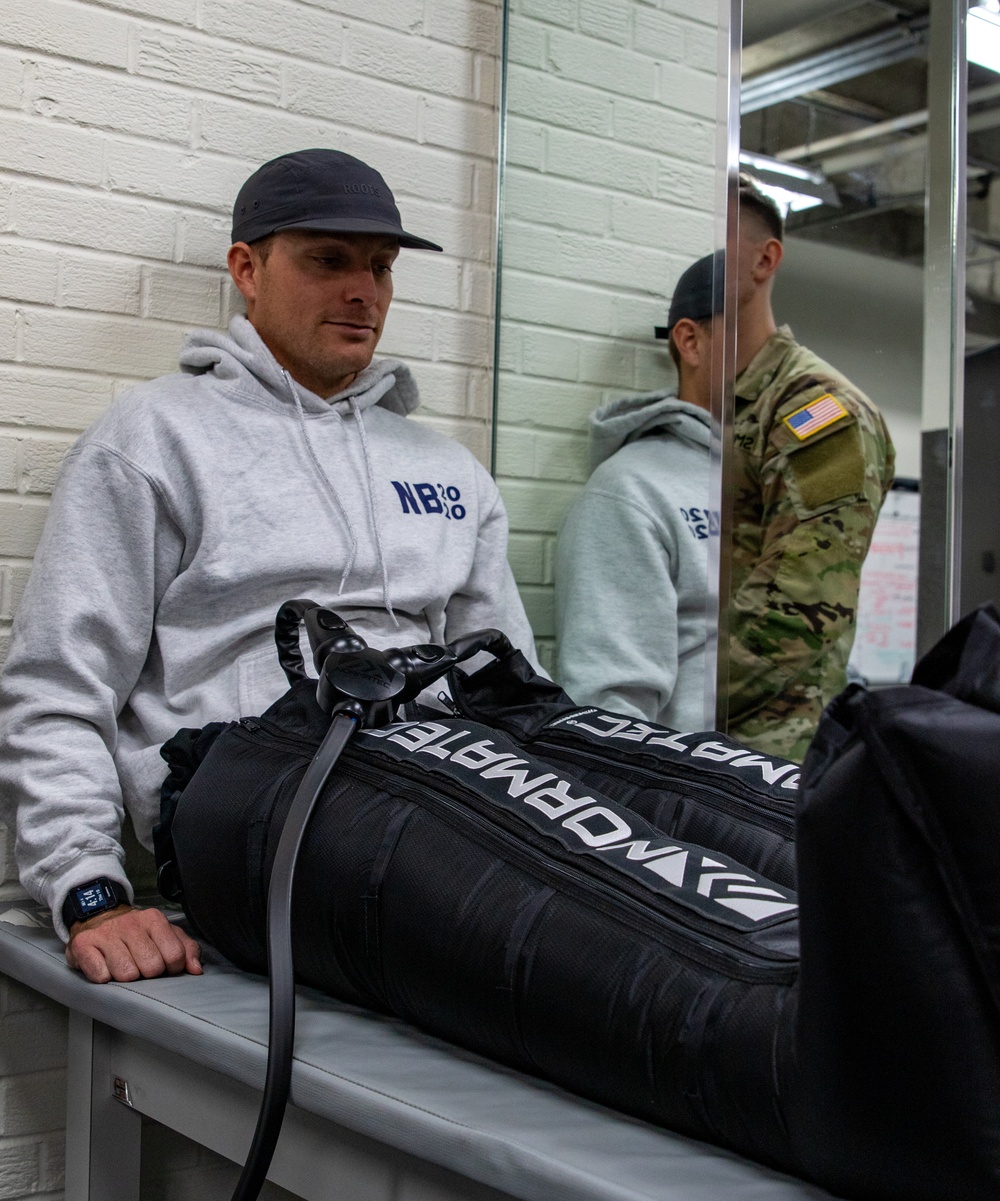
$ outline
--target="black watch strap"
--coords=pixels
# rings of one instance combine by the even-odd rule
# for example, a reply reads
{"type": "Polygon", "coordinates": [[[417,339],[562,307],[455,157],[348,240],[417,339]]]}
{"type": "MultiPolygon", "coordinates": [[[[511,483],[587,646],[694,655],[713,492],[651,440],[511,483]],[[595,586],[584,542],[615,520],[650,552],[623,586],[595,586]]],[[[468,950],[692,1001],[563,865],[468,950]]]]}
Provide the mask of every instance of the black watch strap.
{"type": "Polygon", "coordinates": [[[62,916],[67,930],[76,922],[83,921],[121,905],[129,903],[127,894],[121,885],[107,877],[101,877],[70,889],[62,908],[62,916]]]}

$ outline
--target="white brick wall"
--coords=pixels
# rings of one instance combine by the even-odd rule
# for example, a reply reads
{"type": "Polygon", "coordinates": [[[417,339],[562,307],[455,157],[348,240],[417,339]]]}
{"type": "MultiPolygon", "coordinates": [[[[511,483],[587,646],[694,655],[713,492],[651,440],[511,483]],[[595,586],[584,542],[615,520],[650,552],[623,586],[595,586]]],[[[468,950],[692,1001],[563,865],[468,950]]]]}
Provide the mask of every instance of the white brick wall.
{"type": "MultiPolygon", "coordinates": [[[[358,155],[380,169],[393,187],[408,225],[445,245],[445,255],[403,254],[395,270],[396,294],[382,349],[410,360],[424,392],[426,421],[458,437],[486,461],[490,412],[499,0],[0,0],[0,663],[62,456],[76,435],[131,383],[173,369],[184,330],[196,325],[224,325],[239,301],[223,270],[232,200],[242,180],[265,159],[297,148],[328,144],[358,155]]],[[[62,1019],[56,1010],[0,979],[0,1201],[56,1197],[61,1185],[62,1019]]],[[[151,1196],[214,1195],[203,1158],[192,1163],[168,1141],[154,1141],[144,1185],[151,1196]],[[171,1164],[184,1176],[165,1186],[171,1164]]],[[[0,833],[0,899],[18,894],[10,839],[0,833]]]]}
{"type": "Polygon", "coordinates": [[[508,157],[505,209],[500,396],[497,469],[512,525],[511,558],[546,663],[553,661],[552,566],[555,534],[569,503],[588,474],[587,416],[602,401],[612,396],[667,386],[674,378],[666,347],[654,343],[652,326],[664,323],[668,301],[680,271],[713,247],[716,110],[716,5],[709,0],[511,0],[508,157]]]}
{"type": "Polygon", "coordinates": [[[33,1201],[54,1201],[63,1188],[63,1129],[65,1114],[65,1082],[66,1010],[11,981],[0,976],[0,1198],[32,1197],[33,1201]]]}
{"type": "MultiPolygon", "coordinates": [[[[232,196],[245,176],[267,157],[307,145],[334,145],[370,161],[388,176],[409,226],[444,243],[446,255],[402,255],[383,349],[412,362],[424,393],[424,419],[463,440],[486,459],[489,421],[498,0],[0,0],[0,661],[41,527],[58,463],[73,438],[131,383],[173,368],[185,328],[224,324],[239,302],[223,271],[232,196]]],[[[592,408],[611,394],[660,386],[669,376],[668,361],[649,336],[681,269],[711,246],[715,36],[712,0],[513,0],[500,470],[512,521],[511,558],[544,650],[551,649],[553,531],[586,473],[586,419],[592,408]]],[[[0,1201],[47,1201],[61,1195],[63,1017],[58,1009],[0,979],[0,1201]]],[[[144,1175],[146,1196],[212,1195],[215,1166],[171,1139],[152,1139],[144,1175]]],[[[0,833],[0,898],[17,894],[10,841],[0,833]]]]}

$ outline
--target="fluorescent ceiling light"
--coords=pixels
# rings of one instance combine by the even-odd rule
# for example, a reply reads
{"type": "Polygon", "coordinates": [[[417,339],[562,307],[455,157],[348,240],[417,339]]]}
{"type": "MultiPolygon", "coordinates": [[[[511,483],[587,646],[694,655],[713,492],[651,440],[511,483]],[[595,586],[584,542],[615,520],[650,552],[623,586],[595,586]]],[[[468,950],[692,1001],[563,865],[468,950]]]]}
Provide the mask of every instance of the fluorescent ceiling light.
{"type": "Polygon", "coordinates": [[[740,151],[740,163],[750,169],[760,189],[775,200],[785,217],[789,213],[815,207],[824,203],[840,207],[840,198],[833,184],[822,174],[796,164],[745,151],[740,151]]]}
{"type": "Polygon", "coordinates": [[[967,25],[967,59],[1000,74],[1000,0],[988,0],[969,10],[967,25]]]}
{"type": "Polygon", "coordinates": [[[751,167],[755,173],[763,173],[779,175],[798,182],[823,183],[823,177],[817,172],[793,163],[750,152],[745,150],[740,150],[740,163],[751,167]]]}
{"type": "Polygon", "coordinates": [[[823,201],[820,197],[805,196],[776,185],[771,185],[757,180],[759,190],[773,199],[780,210],[783,217],[787,217],[789,212],[800,211],[821,205],[823,201]]]}

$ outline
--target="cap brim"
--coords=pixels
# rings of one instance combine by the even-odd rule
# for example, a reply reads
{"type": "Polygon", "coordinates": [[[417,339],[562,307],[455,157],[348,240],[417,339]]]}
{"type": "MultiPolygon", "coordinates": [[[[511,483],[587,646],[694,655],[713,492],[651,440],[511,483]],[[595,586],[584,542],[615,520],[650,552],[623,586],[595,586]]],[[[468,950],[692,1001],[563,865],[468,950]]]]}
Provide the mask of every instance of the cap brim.
{"type": "Polygon", "coordinates": [[[277,226],[273,232],[295,229],[334,233],[353,233],[390,236],[396,239],[401,247],[443,252],[443,247],[428,240],[409,233],[387,222],[357,218],[337,218],[317,219],[277,226]]]}
{"type": "Polygon", "coordinates": [[[654,334],[656,339],[661,339],[665,340],[669,338],[672,326],[654,326],[654,334]]]}

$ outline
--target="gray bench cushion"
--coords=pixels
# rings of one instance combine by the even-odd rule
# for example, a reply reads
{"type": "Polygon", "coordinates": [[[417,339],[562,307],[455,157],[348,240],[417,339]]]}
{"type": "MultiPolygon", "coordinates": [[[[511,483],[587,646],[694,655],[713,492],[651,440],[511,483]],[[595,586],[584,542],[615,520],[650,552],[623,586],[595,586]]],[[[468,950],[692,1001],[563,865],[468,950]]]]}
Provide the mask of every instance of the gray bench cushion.
{"type": "MultiPolygon", "coordinates": [[[[817,1201],[829,1193],[723,1151],[624,1116],[458,1049],[399,1021],[343,1005],[309,989],[300,989],[291,1099],[294,1105],[379,1141],[528,1201],[817,1201]]],[[[146,1039],[254,1087],[262,1087],[266,1061],[267,981],[242,972],[205,947],[205,976],[156,979],[132,984],[91,985],[67,967],[59,941],[38,909],[0,904],[0,970],[64,1005],[118,1029],[146,1039]]]]}

